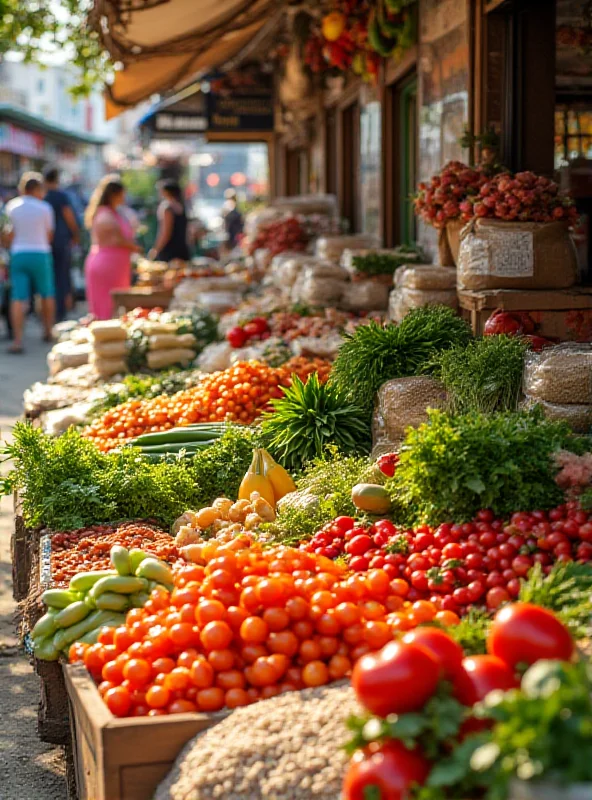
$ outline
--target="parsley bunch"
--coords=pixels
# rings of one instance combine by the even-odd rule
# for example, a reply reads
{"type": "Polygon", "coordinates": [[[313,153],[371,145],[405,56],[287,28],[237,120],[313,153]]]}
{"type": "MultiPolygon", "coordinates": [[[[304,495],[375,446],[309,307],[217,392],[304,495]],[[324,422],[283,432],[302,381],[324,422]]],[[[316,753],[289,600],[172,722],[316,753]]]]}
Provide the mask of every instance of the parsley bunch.
{"type": "Polygon", "coordinates": [[[563,491],[555,483],[556,468],[551,455],[559,449],[568,449],[574,437],[566,423],[547,421],[538,408],[528,412],[511,412],[492,414],[471,413],[457,416],[437,410],[428,410],[429,420],[418,428],[408,430],[395,475],[387,484],[395,507],[395,518],[405,524],[440,524],[444,521],[464,522],[472,519],[481,508],[491,508],[496,516],[504,517],[520,510],[548,509],[564,501],[563,491]]]}

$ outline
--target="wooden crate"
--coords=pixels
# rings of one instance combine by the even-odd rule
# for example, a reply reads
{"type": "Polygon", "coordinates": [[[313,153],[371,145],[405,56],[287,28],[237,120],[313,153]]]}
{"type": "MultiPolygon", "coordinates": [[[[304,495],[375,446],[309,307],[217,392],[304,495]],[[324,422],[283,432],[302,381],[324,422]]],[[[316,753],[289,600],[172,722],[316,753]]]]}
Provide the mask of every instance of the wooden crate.
{"type": "Polygon", "coordinates": [[[171,769],[179,752],[193,736],[224,718],[225,713],[211,714],[192,713],[150,718],[116,718],[107,709],[86,669],[80,665],[65,665],[63,669],[69,700],[74,763],[78,800],[151,800],[158,785],[171,769]]]}
{"type": "Polygon", "coordinates": [[[482,335],[485,323],[496,309],[528,312],[537,326],[537,334],[562,341],[592,342],[592,287],[575,287],[567,290],[501,290],[471,291],[457,290],[461,315],[469,321],[475,335],[482,335]]]}
{"type": "Polygon", "coordinates": [[[124,290],[112,290],[111,294],[113,306],[114,316],[119,316],[122,309],[126,312],[130,311],[137,307],[152,308],[160,307],[164,309],[168,308],[173,296],[173,290],[164,288],[156,289],[149,287],[131,287],[130,289],[124,290]]]}

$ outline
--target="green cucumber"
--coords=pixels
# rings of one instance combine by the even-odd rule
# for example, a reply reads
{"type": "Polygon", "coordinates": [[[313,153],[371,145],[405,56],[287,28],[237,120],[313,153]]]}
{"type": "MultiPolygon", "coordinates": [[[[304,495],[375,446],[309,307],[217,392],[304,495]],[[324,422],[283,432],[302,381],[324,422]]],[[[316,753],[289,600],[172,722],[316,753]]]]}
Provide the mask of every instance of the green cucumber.
{"type": "Polygon", "coordinates": [[[223,427],[214,427],[206,426],[198,428],[191,426],[173,428],[167,431],[142,435],[133,440],[129,443],[134,446],[143,447],[147,445],[160,444],[169,444],[187,441],[207,441],[221,437],[227,428],[223,427]]]}
{"type": "Polygon", "coordinates": [[[91,610],[87,604],[83,601],[78,601],[61,610],[53,619],[56,628],[68,628],[84,620],[89,614],[91,610]]]}
{"type": "Polygon", "coordinates": [[[178,453],[184,450],[193,453],[205,449],[215,442],[211,442],[184,442],[180,443],[164,444],[145,446],[141,447],[141,453],[145,455],[159,454],[178,453]]]}
{"type": "Polygon", "coordinates": [[[62,589],[49,589],[44,591],[41,597],[42,602],[48,607],[61,609],[80,599],[78,593],[74,591],[62,589]]]}
{"type": "Polygon", "coordinates": [[[122,612],[130,607],[130,602],[127,595],[115,593],[116,592],[104,592],[96,600],[96,608],[103,610],[108,610],[118,612],[122,612]]]}
{"type": "Polygon", "coordinates": [[[85,592],[92,588],[94,584],[104,577],[117,575],[117,572],[113,570],[104,570],[102,571],[94,571],[79,573],[72,578],[70,582],[70,589],[85,592]]]}
{"type": "Polygon", "coordinates": [[[103,578],[94,585],[89,593],[96,601],[100,595],[106,592],[111,592],[121,594],[133,594],[140,591],[144,591],[148,586],[148,581],[140,577],[128,576],[120,576],[116,575],[103,578]]]}
{"type": "Polygon", "coordinates": [[[53,636],[57,627],[55,621],[55,614],[45,613],[37,622],[31,632],[31,639],[41,639],[53,636]]]}
{"type": "Polygon", "coordinates": [[[110,559],[111,563],[119,575],[124,576],[129,575],[131,571],[129,555],[129,551],[124,547],[119,545],[115,545],[111,548],[110,555],[110,559]]]}
{"type": "Polygon", "coordinates": [[[129,550],[130,568],[131,574],[135,575],[136,572],[139,566],[144,559],[148,558],[148,554],[142,550],[137,548],[129,550]]]}

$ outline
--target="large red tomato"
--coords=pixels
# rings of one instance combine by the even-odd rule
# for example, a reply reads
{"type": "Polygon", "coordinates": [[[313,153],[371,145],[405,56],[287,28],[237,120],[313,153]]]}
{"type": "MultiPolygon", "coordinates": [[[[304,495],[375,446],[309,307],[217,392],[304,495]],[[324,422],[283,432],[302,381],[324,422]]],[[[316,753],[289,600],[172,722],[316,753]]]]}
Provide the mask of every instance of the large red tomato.
{"type": "Polygon", "coordinates": [[[400,642],[390,642],[381,651],[363,656],[354,667],[352,675],[352,684],[361,703],[373,714],[384,717],[392,713],[400,714],[420,709],[435,691],[439,677],[440,668],[439,663],[429,651],[416,644],[407,644],[400,642]]]}
{"type": "Polygon", "coordinates": [[[358,751],[353,757],[345,777],[343,787],[343,800],[364,800],[367,796],[366,788],[377,786],[381,800],[406,800],[409,789],[413,784],[423,785],[430,771],[430,765],[419,749],[409,750],[399,741],[393,740],[384,743],[379,750],[368,754],[358,751]]]}
{"type": "Polygon", "coordinates": [[[426,626],[410,631],[403,636],[403,642],[410,644],[417,644],[428,650],[436,659],[439,663],[442,677],[452,680],[460,669],[464,655],[462,647],[443,631],[437,628],[426,626]]]}
{"type": "Polygon", "coordinates": [[[465,658],[462,663],[462,668],[456,676],[454,683],[456,696],[463,705],[470,706],[484,699],[491,691],[499,689],[506,690],[517,687],[519,683],[513,671],[507,664],[497,657],[489,655],[479,655],[465,658]]]}
{"type": "Polygon", "coordinates": [[[568,630],[550,611],[530,603],[515,603],[505,607],[495,616],[487,641],[487,650],[513,667],[522,663],[530,665],[541,659],[571,660],[574,650],[574,642],[568,630]]]}

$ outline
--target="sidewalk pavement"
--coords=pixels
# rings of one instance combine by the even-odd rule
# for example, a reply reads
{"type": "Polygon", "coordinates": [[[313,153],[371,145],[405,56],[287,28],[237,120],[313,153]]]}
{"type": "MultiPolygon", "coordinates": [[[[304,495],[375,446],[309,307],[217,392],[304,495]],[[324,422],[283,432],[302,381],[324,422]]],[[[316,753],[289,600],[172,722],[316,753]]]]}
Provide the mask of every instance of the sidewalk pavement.
{"type": "MultiPolygon", "coordinates": [[[[12,497],[0,498],[0,707],[3,711],[3,724],[0,730],[0,800],[66,800],[65,763],[62,748],[42,743],[37,736],[36,725],[39,696],[39,682],[27,659],[18,647],[14,624],[15,606],[12,594],[10,542],[13,525],[12,497]]],[[[47,374],[46,356],[50,346],[42,343],[40,329],[33,319],[28,320],[25,342],[26,352],[20,356],[6,353],[8,343],[0,338],[0,439],[9,438],[10,428],[22,412],[22,396],[25,389],[37,380],[44,380],[47,374]]]]}

